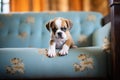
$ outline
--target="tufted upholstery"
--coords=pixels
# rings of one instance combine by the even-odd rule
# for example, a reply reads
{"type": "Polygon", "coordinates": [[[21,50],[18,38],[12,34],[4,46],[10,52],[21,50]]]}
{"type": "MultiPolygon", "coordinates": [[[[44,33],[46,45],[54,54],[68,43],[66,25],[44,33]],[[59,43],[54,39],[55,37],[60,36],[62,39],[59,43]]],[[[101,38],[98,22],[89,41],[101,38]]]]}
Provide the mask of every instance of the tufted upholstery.
{"type": "MultiPolygon", "coordinates": [[[[52,13],[44,12],[37,13],[33,12],[29,12],[25,13],[16,13],[0,14],[0,79],[26,79],[57,78],[66,78],[95,77],[102,77],[104,78],[111,75],[111,69],[110,54],[111,56],[110,49],[110,41],[109,43],[110,35],[110,30],[111,24],[109,23],[102,27],[101,24],[100,26],[102,16],[100,13],[94,12],[56,12],[52,13]],[[69,54],[65,56],[57,56],[53,58],[49,58],[46,56],[47,50],[46,48],[48,48],[50,35],[45,26],[46,23],[51,19],[52,19],[56,17],[63,17],[69,19],[71,19],[73,23],[73,27],[70,32],[78,48],[69,50],[69,54]]],[[[56,52],[58,51],[57,49],[56,52]]]]}
{"type": "Polygon", "coordinates": [[[45,27],[45,25],[49,20],[54,18],[57,17],[63,17],[72,20],[73,24],[73,28],[71,30],[71,34],[74,40],[76,45],[80,47],[81,46],[92,46],[93,40],[92,41],[92,36],[94,31],[101,27],[100,22],[102,15],[100,13],[92,12],[63,12],[49,13],[45,12],[41,13],[34,13],[31,12],[27,13],[16,13],[4,14],[0,14],[0,48],[17,47],[29,47],[44,48],[48,47],[49,37],[50,36],[49,33],[45,27]],[[79,41],[81,35],[84,35],[86,38],[86,40],[82,42],[79,41]]]}

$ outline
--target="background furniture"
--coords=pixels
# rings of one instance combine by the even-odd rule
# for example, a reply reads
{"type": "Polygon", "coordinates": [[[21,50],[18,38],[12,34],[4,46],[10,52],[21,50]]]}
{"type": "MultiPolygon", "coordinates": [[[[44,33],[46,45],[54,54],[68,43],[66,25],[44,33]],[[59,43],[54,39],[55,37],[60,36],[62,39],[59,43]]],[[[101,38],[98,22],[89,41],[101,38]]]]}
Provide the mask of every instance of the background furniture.
{"type": "Polygon", "coordinates": [[[110,59],[111,53],[108,53],[110,52],[103,49],[103,46],[107,45],[106,44],[105,40],[109,41],[109,36],[110,32],[111,24],[109,23],[103,26],[101,26],[101,20],[103,17],[100,13],[94,12],[65,12],[45,13],[47,12],[39,13],[30,12],[28,13],[18,13],[0,14],[0,70],[1,68],[0,77],[2,79],[18,79],[16,78],[25,79],[33,79],[46,78],[44,79],[53,78],[97,78],[109,78],[110,75],[111,77],[111,61],[110,63],[111,57],[110,59]],[[51,19],[52,19],[56,17],[62,17],[66,18],[71,19],[73,23],[73,27],[70,32],[72,36],[75,43],[79,48],[75,49],[71,49],[69,50],[69,54],[66,56],[57,56],[54,58],[48,58],[46,55],[47,49],[49,45],[49,37],[50,39],[49,30],[48,32],[45,26],[45,24],[51,19]]]}
{"type": "Polygon", "coordinates": [[[113,52],[112,57],[112,61],[113,65],[112,63],[113,67],[112,70],[113,68],[113,73],[112,71],[113,75],[112,77],[114,77],[111,79],[118,80],[120,79],[119,75],[120,73],[120,53],[119,55],[120,51],[120,42],[119,44],[120,38],[119,36],[120,32],[120,25],[119,27],[120,23],[120,0],[110,0],[110,10],[111,10],[110,14],[111,28],[111,38],[112,46],[111,44],[112,48],[112,54],[113,52]]]}

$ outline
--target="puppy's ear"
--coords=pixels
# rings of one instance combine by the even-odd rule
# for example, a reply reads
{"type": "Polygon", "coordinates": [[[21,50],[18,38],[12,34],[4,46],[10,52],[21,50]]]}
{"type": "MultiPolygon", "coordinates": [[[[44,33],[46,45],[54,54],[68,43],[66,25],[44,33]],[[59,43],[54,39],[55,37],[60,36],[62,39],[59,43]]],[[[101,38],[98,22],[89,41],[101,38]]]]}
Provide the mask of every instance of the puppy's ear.
{"type": "Polygon", "coordinates": [[[71,20],[66,19],[65,21],[69,30],[71,29],[73,25],[71,20]]]}
{"type": "Polygon", "coordinates": [[[46,25],[47,30],[50,31],[50,23],[49,21],[46,25]]]}
{"type": "Polygon", "coordinates": [[[49,21],[46,25],[47,30],[50,31],[50,29],[52,26],[53,21],[49,21]]]}

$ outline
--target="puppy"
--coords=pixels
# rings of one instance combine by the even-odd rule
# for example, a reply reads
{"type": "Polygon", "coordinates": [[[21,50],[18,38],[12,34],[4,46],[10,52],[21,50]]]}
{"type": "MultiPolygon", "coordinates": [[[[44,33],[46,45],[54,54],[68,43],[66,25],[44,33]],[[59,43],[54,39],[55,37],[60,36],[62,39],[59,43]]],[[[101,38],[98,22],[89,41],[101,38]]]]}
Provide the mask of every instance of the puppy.
{"type": "Polygon", "coordinates": [[[57,53],[61,56],[63,56],[68,54],[68,52],[69,48],[74,47],[74,48],[77,46],[75,46],[69,31],[72,27],[72,22],[70,20],[63,18],[60,17],[56,18],[52,20],[49,21],[46,25],[46,27],[50,33],[51,36],[49,37],[51,37],[48,50],[47,55],[50,57],[55,57],[56,55],[56,51],[54,50],[58,49],[62,49],[57,53]]]}

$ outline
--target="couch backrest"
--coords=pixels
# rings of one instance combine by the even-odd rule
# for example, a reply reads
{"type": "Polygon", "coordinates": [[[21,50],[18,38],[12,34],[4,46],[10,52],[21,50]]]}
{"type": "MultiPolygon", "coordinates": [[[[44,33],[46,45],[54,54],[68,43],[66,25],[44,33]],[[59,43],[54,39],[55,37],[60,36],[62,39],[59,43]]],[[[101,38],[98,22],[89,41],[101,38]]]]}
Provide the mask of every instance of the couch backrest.
{"type": "Polygon", "coordinates": [[[74,41],[77,46],[92,46],[92,37],[91,37],[93,32],[97,29],[101,27],[100,23],[101,21],[102,15],[100,13],[92,12],[42,12],[38,13],[33,12],[29,12],[25,13],[6,13],[8,14],[1,13],[0,16],[0,48],[5,48],[12,47],[10,48],[19,47],[32,47],[43,48],[47,48],[49,45],[49,41],[50,35],[45,26],[45,25],[49,20],[54,18],[57,17],[63,17],[72,20],[73,24],[73,29],[72,27],[71,31],[70,31],[74,41]],[[81,43],[79,41],[81,35],[84,38],[82,39],[86,38],[86,40],[81,43]]]}

